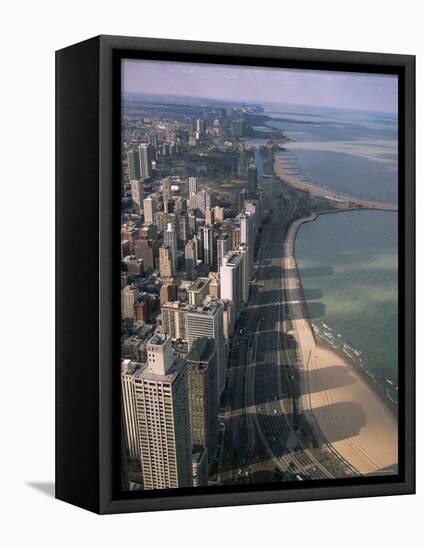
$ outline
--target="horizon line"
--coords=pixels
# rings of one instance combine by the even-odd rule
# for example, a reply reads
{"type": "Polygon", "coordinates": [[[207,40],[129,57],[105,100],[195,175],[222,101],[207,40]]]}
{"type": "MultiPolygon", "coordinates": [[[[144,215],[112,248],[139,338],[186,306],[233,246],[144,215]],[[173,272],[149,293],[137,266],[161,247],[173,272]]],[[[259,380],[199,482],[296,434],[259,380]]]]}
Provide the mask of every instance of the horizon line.
{"type": "Polygon", "coordinates": [[[219,97],[205,96],[193,96],[184,94],[159,92],[154,93],[152,92],[146,92],[122,90],[121,92],[121,96],[135,94],[150,96],[175,97],[193,99],[210,100],[218,102],[222,102],[232,104],[239,104],[243,103],[262,106],[270,104],[273,105],[284,105],[304,107],[324,108],[342,111],[351,111],[390,114],[398,116],[398,110],[381,110],[361,108],[351,107],[336,107],[322,104],[300,103],[295,103],[268,101],[261,102],[253,99],[241,99],[236,101],[219,97]]]}

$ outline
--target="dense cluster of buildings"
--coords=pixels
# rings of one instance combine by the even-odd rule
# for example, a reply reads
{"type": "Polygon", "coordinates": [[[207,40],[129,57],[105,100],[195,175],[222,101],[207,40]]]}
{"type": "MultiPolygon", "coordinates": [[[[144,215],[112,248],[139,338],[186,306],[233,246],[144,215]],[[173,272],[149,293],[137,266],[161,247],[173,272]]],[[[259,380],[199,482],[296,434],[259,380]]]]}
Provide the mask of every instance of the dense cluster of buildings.
{"type": "Polygon", "coordinates": [[[256,167],[250,163],[245,168],[245,186],[236,198],[234,209],[224,208],[213,191],[202,187],[197,177],[180,178],[176,176],[157,177],[162,156],[182,154],[186,148],[194,147],[209,136],[216,136],[225,131],[236,137],[243,136],[243,121],[233,114],[225,126],[220,118],[196,119],[186,134],[179,125],[150,120],[138,126],[124,145],[123,160],[121,247],[121,317],[122,321],[121,362],[123,444],[123,488],[157,489],[207,485],[209,474],[220,455],[218,413],[226,381],[226,371],[232,340],[241,311],[248,301],[254,265],[254,251],[265,210],[270,207],[271,189],[260,185],[256,167]]]}

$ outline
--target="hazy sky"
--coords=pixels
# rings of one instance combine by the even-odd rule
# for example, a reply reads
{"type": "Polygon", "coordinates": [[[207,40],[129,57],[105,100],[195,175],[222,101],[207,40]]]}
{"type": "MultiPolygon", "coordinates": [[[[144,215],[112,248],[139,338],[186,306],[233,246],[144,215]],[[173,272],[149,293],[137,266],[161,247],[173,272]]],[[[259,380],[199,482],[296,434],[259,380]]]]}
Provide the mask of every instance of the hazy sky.
{"type": "Polygon", "coordinates": [[[180,95],[210,98],[234,101],[272,102],[393,112],[397,112],[397,77],[393,75],[374,75],[359,73],[345,73],[337,72],[232,66],[161,61],[123,60],[123,91],[155,94],[180,95]]]}

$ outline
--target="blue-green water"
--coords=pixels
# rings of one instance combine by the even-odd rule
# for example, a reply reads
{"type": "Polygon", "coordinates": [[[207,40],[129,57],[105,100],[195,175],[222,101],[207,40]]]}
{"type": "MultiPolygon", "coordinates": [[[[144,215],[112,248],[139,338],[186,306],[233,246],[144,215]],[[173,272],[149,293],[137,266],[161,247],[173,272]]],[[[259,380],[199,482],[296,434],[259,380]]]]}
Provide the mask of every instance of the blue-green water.
{"type": "Polygon", "coordinates": [[[398,174],[397,151],[397,119],[395,115],[367,112],[359,112],[323,109],[305,108],[304,114],[286,106],[279,109],[275,106],[265,112],[275,118],[267,125],[279,128],[293,141],[287,144],[288,152],[281,155],[290,159],[292,167],[296,161],[299,174],[304,178],[317,184],[326,186],[338,192],[372,200],[379,200],[396,203],[398,198],[397,185],[398,174]]]}
{"type": "Polygon", "coordinates": [[[319,216],[315,221],[301,226],[296,241],[296,257],[314,330],[324,339],[345,353],[376,378],[379,384],[387,389],[392,398],[396,399],[398,352],[397,279],[398,275],[397,244],[397,213],[370,211],[352,211],[319,216]]]}
{"type": "MultiPolygon", "coordinates": [[[[314,329],[321,337],[345,353],[371,374],[393,400],[397,401],[398,361],[398,272],[397,213],[376,211],[353,211],[320,215],[316,221],[301,226],[296,241],[296,256],[308,306],[314,329]]],[[[398,198],[397,187],[398,170],[397,161],[397,115],[273,105],[267,107],[266,112],[275,119],[267,125],[279,127],[293,142],[288,145],[287,159],[292,171],[303,178],[353,196],[396,203],[398,198]]]]}

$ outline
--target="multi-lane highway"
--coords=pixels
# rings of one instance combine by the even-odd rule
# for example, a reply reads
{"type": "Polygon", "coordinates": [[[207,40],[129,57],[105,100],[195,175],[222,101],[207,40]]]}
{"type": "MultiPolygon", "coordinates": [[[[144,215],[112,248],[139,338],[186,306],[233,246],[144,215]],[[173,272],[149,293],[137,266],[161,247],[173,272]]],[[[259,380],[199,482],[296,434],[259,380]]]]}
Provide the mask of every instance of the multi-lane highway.
{"type": "Polygon", "coordinates": [[[240,483],[250,481],[254,472],[263,469],[281,472],[285,479],[318,479],[334,477],[316,459],[306,447],[299,429],[299,405],[300,391],[296,365],[296,351],[287,332],[291,325],[285,317],[286,293],[284,271],[284,240],[289,227],[296,216],[294,201],[284,200],[277,203],[268,224],[264,228],[258,249],[256,270],[253,279],[251,297],[237,328],[237,332],[232,344],[232,351],[227,380],[225,409],[222,414],[224,435],[222,459],[219,470],[219,482],[224,483],[240,483]]]}

